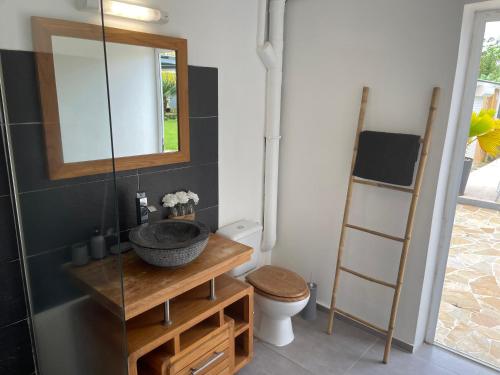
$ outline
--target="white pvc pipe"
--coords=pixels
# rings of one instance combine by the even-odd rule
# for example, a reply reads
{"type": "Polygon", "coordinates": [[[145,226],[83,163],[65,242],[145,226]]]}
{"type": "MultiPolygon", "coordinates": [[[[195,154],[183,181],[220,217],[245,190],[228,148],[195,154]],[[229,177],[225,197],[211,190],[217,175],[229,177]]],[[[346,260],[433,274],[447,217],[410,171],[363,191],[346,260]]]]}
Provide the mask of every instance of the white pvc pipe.
{"type": "Polygon", "coordinates": [[[269,0],[269,39],[265,43],[266,13],[262,9],[266,10],[266,0],[261,0],[258,40],[259,46],[258,53],[267,70],[266,104],[265,159],[264,208],[264,227],[262,247],[262,251],[271,251],[274,247],[276,242],[278,183],[280,127],[281,115],[281,101],[283,54],[284,17],[286,0],[269,0]]]}
{"type": "Polygon", "coordinates": [[[259,48],[264,45],[264,44],[266,40],[267,22],[267,15],[268,9],[267,4],[267,0],[259,0],[258,9],[258,14],[257,37],[257,47],[259,48]]]}

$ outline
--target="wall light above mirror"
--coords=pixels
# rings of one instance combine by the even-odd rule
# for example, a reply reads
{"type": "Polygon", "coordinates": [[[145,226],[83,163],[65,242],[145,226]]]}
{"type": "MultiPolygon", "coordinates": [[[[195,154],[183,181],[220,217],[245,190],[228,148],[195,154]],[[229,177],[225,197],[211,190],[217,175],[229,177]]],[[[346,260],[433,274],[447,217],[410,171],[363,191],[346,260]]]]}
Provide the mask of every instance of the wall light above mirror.
{"type": "Polygon", "coordinates": [[[103,30],[101,26],[34,17],[32,22],[42,108],[49,174],[51,179],[60,179],[112,171],[111,148],[114,152],[116,171],[189,161],[189,120],[187,82],[187,40],[105,27],[105,44],[103,40],[103,30]],[[110,117],[112,124],[113,145],[110,144],[110,117]],[[104,46],[107,54],[104,60],[104,46]]]}
{"type": "MultiPolygon", "coordinates": [[[[104,14],[119,17],[128,18],[145,22],[164,23],[168,22],[168,15],[163,10],[148,7],[141,5],[118,0],[102,0],[102,10],[104,14]]],[[[88,10],[96,12],[101,12],[101,0],[77,0],[77,8],[83,10],[88,10]]]]}

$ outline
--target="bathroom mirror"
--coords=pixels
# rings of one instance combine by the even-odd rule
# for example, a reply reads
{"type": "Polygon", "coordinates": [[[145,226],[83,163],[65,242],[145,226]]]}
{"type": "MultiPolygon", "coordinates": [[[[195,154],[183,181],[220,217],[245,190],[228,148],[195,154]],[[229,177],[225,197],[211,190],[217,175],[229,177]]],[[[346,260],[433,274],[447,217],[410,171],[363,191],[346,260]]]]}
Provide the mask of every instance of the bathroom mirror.
{"type": "Polygon", "coordinates": [[[104,28],[107,70],[104,66],[103,30],[101,26],[44,18],[32,17],[34,47],[36,55],[49,175],[52,180],[108,172],[112,171],[109,116],[111,116],[115,169],[119,171],[189,161],[189,127],[187,77],[187,40],[106,27],[104,28]],[[109,89],[109,106],[107,84],[109,89]]]}

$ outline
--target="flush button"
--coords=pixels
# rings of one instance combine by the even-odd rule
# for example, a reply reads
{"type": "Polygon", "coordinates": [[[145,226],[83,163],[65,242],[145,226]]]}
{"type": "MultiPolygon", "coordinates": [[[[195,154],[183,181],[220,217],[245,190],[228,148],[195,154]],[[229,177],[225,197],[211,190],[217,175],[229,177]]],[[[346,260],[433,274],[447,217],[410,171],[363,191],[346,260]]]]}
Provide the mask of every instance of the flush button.
{"type": "Polygon", "coordinates": [[[246,227],[242,225],[238,225],[237,228],[238,229],[240,230],[245,228],[246,227]]]}

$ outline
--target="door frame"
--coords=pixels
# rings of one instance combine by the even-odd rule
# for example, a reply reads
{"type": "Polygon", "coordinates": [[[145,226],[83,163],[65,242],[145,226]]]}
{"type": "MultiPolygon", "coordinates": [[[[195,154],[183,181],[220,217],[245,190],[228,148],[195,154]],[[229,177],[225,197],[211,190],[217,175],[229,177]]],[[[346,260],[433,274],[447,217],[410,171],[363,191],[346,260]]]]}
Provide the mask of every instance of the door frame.
{"type": "Polygon", "coordinates": [[[437,324],[448,259],[457,202],[463,167],[463,161],[466,149],[471,116],[479,72],[480,60],[486,23],[500,21],[500,9],[476,12],[474,16],[470,47],[466,71],[466,75],[461,102],[456,134],[446,190],[441,231],[439,237],[439,242],[434,281],[426,332],[425,341],[430,344],[434,344],[437,324]]]}

